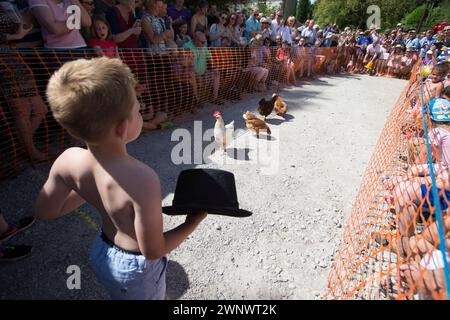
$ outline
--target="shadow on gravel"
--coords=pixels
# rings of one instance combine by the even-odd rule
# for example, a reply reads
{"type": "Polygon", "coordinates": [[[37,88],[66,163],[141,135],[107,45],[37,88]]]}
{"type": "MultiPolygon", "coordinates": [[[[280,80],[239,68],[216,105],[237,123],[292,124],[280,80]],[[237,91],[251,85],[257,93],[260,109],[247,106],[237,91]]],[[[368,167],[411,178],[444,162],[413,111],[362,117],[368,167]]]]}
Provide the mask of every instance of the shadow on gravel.
{"type": "Polygon", "coordinates": [[[189,280],[186,272],[180,264],[173,260],[169,260],[167,269],[166,278],[166,282],[167,288],[166,292],[172,300],[178,299],[182,297],[189,287],[189,280]]]}
{"type": "Polygon", "coordinates": [[[228,157],[232,158],[232,159],[244,161],[248,161],[250,160],[249,155],[250,148],[229,148],[228,147],[227,152],[228,157]]]}

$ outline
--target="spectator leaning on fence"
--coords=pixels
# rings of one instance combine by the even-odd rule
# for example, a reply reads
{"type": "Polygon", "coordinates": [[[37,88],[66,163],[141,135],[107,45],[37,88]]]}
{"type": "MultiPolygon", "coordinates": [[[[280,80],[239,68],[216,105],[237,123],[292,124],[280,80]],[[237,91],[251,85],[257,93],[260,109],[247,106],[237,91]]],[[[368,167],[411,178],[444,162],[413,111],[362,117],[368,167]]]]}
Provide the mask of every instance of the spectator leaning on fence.
{"type": "Polygon", "coordinates": [[[90,27],[92,22],[88,13],[78,0],[29,0],[30,10],[42,28],[42,33],[45,47],[53,49],[76,49],[86,47],[86,43],[78,29],[74,28],[69,28],[67,22],[67,8],[72,5],[76,5],[80,8],[81,18],[81,27],[90,27]]]}

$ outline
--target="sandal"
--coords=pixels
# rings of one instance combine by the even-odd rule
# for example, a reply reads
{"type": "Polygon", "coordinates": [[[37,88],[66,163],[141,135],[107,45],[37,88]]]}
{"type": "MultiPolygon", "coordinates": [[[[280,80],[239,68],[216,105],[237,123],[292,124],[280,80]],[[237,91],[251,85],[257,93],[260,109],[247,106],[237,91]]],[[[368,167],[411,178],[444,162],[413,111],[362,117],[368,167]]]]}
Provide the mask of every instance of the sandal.
{"type": "Polygon", "coordinates": [[[35,222],[36,221],[35,217],[31,216],[28,216],[21,219],[15,224],[11,225],[6,231],[1,234],[0,235],[0,243],[7,241],[9,239],[18,233],[27,229],[32,226],[35,222]]]}

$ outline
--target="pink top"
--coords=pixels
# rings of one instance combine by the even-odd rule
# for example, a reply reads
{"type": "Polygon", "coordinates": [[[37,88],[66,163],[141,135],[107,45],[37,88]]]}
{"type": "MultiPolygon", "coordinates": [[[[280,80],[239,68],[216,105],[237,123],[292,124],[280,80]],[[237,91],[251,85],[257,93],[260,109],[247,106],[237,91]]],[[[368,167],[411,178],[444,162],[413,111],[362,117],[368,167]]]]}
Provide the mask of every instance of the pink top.
{"type": "MultiPolygon", "coordinates": [[[[86,44],[78,29],[74,29],[67,33],[61,35],[57,35],[51,34],[44,28],[42,28],[42,34],[44,42],[44,46],[47,48],[62,49],[70,49],[77,48],[86,47],[86,44]]],[[[66,23],[69,16],[66,12],[67,8],[73,4],[70,0],[64,0],[59,4],[51,0],[29,0],[29,8],[44,7],[49,8],[53,14],[54,18],[56,22],[61,22],[66,23]]]]}
{"type": "Polygon", "coordinates": [[[450,131],[440,127],[439,127],[432,129],[432,130],[429,136],[430,138],[430,143],[441,149],[442,152],[441,159],[437,159],[443,164],[441,165],[445,168],[449,168],[450,166],[450,131]]]}

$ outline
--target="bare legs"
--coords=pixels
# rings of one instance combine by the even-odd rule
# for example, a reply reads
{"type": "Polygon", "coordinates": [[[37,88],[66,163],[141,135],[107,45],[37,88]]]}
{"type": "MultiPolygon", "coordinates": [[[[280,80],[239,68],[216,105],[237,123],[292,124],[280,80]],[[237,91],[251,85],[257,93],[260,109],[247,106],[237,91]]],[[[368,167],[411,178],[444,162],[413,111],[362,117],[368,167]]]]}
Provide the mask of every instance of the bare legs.
{"type": "Polygon", "coordinates": [[[12,111],[20,136],[31,159],[39,161],[45,159],[45,155],[35,147],[33,137],[48,110],[44,102],[40,96],[36,95],[37,96],[22,98],[16,98],[9,101],[12,111]]]}

